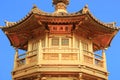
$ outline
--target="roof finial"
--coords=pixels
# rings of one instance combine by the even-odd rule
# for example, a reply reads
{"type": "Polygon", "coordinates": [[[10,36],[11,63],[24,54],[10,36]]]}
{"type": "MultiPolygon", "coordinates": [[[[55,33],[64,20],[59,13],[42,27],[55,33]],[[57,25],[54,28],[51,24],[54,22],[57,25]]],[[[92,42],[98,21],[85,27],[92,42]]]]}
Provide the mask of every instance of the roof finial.
{"type": "Polygon", "coordinates": [[[36,8],[38,7],[34,4],[33,5],[33,9],[36,8]]]}
{"type": "Polygon", "coordinates": [[[53,0],[53,5],[55,5],[55,13],[60,13],[58,12],[67,13],[67,10],[66,10],[68,3],[69,5],[69,0],[53,0]]]}
{"type": "Polygon", "coordinates": [[[82,11],[83,14],[85,14],[89,12],[88,5],[89,4],[86,4],[82,11]]]}

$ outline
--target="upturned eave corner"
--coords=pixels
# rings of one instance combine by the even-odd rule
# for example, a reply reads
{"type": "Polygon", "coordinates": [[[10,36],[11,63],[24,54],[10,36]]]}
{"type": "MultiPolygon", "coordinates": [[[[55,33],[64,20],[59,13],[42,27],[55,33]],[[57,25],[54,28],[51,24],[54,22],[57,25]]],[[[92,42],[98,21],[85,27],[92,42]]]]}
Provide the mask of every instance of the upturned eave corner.
{"type": "Polygon", "coordinates": [[[4,26],[0,26],[0,29],[4,28],[2,27],[4,26]]]}
{"type": "Polygon", "coordinates": [[[115,30],[119,30],[118,26],[117,28],[116,26],[116,22],[105,23],[99,20],[91,13],[89,8],[88,5],[87,3],[83,8],[83,9],[80,10],[79,13],[83,13],[81,14],[86,15],[87,18],[87,16],[93,19],[93,21],[107,28],[109,28],[115,30]]]}
{"type": "Polygon", "coordinates": [[[111,43],[114,38],[118,33],[120,29],[120,28],[117,28],[115,32],[114,32],[112,37],[111,38],[110,42],[109,43],[109,48],[111,44],[111,43]]]}

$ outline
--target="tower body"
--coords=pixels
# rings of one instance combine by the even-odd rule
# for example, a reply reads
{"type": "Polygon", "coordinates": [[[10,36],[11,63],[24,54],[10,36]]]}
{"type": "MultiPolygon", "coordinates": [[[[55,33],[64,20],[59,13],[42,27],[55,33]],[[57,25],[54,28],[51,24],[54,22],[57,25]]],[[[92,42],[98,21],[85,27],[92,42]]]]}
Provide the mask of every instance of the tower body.
{"type": "Polygon", "coordinates": [[[39,10],[35,5],[29,14],[23,19],[19,22],[6,22],[6,27],[1,28],[5,33],[9,39],[12,45],[16,50],[14,62],[14,68],[12,72],[12,76],[13,80],[108,80],[108,73],[107,69],[106,62],[105,48],[109,47],[111,41],[118,31],[118,28],[116,28],[114,23],[106,24],[99,21],[94,17],[93,17],[88,8],[88,6],[86,6],[81,10],[75,13],[68,13],[65,6],[69,4],[69,0],[53,0],[53,4],[55,5],[55,12],[53,13],[46,13],[39,10]],[[23,54],[21,54],[17,51],[20,49],[27,51],[23,54]],[[95,53],[98,52],[97,54],[95,53]]]}

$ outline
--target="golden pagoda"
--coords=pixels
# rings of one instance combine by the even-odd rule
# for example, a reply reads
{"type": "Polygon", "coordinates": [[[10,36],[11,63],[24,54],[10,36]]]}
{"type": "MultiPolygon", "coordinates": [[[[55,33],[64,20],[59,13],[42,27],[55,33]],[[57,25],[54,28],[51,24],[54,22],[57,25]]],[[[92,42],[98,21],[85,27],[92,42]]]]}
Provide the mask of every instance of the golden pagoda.
{"type": "Polygon", "coordinates": [[[106,63],[106,58],[105,49],[109,47],[112,40],[119,30],[116,26],[114,22],[109,24],[101,22],[94,17],[90,12],[87,5],[84,8],[77,12],[73,13],[68,13],[67,10],[67,5],[69,4],[69,0],[53,0],[53,4],[55,7],[55,11],[52,13],[48,13],[44,12],[37,8],[37,6],[33,6],[32,10],[27,14],[24,18],[17,22],[10,22],[6,21],[6,25],[2,27],[3,32],[4,32],[10,41],[11,45],[15,48],[16,51],[14,61],[14,67],[12,73],[12,79],[15,80],[108,80],[108,73],[106,63]],[[17,50],[23,50],[27,51],[24,54],[20,54],[17,50]],[[95,54],[97,53],[96,52],[102,52],[100,53],[95,54]]]}

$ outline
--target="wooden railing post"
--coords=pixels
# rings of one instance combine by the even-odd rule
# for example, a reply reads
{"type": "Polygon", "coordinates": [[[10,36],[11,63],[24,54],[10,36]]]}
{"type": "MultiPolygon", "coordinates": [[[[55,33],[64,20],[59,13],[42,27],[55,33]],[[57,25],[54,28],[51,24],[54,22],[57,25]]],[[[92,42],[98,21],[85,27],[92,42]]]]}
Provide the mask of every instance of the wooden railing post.
{"type": "Polygon", "coordinates": [[[14,57],[14,70],[18,65],[17,61],[18,57],[18,49],[16,47],[15,50],[16,51],[14,57]]]}
{"type": "Polygon", "coordinates": [[[102,52],[103,64],[104,69],[107,70],[106,59],[106,57],[105,50],[102,50],[102,52]]]}

